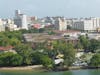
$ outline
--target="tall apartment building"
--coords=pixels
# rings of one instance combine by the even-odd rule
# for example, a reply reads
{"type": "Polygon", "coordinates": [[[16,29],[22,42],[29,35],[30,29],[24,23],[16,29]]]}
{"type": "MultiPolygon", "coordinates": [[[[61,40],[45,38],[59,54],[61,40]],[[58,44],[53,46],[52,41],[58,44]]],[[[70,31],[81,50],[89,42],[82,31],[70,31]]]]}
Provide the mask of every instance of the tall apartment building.
{"type": "Polygon", "coordinates": [[[96,28],[100,28],[100,18],[91,18],[91,19],[93,23],[93,27],[96,28]]]}
{"type": "Polygon", "coordinates": [[[21,29],[28,29],[28,27],[27,16],[25,14],[21,14],[20,10],[16,10],[15,13],[14,23],[18,26],[16,27],[19,27],[21,29]]]}
{"type": "Polygon", "coordinates": [[[73,22],[72,28],[74,29],[86,31],[96,31],[99,27],[100,29],[100,18],[84,18],[86,19],[81,19],[73,22]]]}
{"type": "Polygon", "coordinates": [[[93,25],[91,20],[86,20],[82,21],[78,21],[74,22],[73,26],[71,27],[74,29],[86,31],[93,30],[93,25]]]}
{"type": "Polygon", "coordinates": [[[62,31],[65,31],[67,28],[66,20],[61,18],[57,18],[59,19],[55,20],[55,29],[62,31]]]}
{"type": "Polygon", "coordinates": [[[5,31],[5,27],[4,23],[2,19],[0,19],[0,32],[3,31],[5,31]]]}

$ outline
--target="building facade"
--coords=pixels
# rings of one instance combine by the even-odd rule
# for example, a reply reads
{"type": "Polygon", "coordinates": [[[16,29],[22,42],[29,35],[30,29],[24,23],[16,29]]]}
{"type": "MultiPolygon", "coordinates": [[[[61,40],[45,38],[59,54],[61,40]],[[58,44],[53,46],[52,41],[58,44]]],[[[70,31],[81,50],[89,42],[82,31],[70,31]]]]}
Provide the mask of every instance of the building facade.
{"type": "Polygon", "coordinates": [[[28,29],[28,27],[27,16],[23,14],[21,14],[20,10],[16,10],[15,13],[14,23],[16,24],[18,28],[23,29],[28,29]]]}
{"type": "Polygon", "coordinates": [[[74,22],[73,23],[72,28],[77,30],[90,31],[97,31],[98,28],[100,28],[100,18],[87,18],[85,19],[81,19],[74,22]]]}
{"type": "Polygon", "coordinates": [[[0,32],[3,31],[5,31],[5,27],[4,22],[1,18],[0,21],[0,32]]]}
{"type": "Polygon", "coordinates": [[[65,31],[67,28],[66,20],[65,19],[57,18],[59,19],[55,20],[55,29],[61,31],[65,31]]]}

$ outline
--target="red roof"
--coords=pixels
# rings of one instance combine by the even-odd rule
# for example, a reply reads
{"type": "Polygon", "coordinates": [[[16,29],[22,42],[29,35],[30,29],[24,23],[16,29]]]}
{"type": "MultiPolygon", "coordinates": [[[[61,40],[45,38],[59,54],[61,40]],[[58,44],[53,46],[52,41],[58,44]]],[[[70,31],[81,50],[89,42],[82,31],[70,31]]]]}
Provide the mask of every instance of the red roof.
{"type": "Polygon", "coordinates": [[[40,24],[34,24],[33,27],[38,29],[42,27],[41,26],[40,24]]]}
{"type": "Polygon", "coordinates": [[[8,46],[6,47],[0,47],[0,51],[5,50],[3,51],[9,50],[15,47],[11,46],[8,46]]]}

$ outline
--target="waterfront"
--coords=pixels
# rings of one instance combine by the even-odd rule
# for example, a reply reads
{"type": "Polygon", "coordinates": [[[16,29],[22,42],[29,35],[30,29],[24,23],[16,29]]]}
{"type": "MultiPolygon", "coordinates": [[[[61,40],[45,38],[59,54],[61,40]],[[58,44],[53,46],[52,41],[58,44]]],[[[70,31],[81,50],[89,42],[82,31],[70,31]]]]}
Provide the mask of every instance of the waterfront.
{"type": "Polygon", "coordinates": [[[100,69],[98,70],[74,70],[70,71],[58,72],[38,72],[30,71],[32,70],[25,72],[27,71],[0,71],[0,75],[100,75],[100,69]]]}

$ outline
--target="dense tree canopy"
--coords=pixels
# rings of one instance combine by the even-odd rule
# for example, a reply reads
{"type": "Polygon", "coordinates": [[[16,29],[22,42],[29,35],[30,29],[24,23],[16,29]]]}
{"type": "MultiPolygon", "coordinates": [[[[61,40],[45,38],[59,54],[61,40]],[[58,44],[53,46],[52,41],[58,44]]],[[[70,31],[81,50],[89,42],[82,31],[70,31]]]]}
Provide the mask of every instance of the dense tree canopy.
{"type": "Polygon", "coordinates": [[[96,54],[91,58],[89,66],[90,65],[92,67],[100,67],[100,54],[96,54]]]}
{"type": "Polygon", "coordinates": [[[75,60],[75,53],[76,53],[72,44],[67,44],[67,46],[65,50],[64,49],[64,53],[65,65],[67,66],[71,66],[75,60]]]}
{"type": "MultiPolygon", "coordinates": [[[[55,67],[54,63],[55,59],[60,59],[56,57],[60,54],[64,56],[60,58],[63,59],[64,59],[63,66],[67,65],[66,66],[68,67],[72,65],[74,63],[75,59],[75,53],[76,53],[75,49],[83,49],[84,51],[88,51],[87,50],[91,52],[95,53],[97,52],[95,51],[100,49],[100,41],[92,39],[92,40],[89,39],[85,36],[80,36],[79,38],[79,42],[74,45],[70,43],[67,43],[64,39],[60,40],[52,40],[49,45],[50,48],[48,48],[48,42],[41,43],[37,43],[35,44],[35,48],[32,49],[31,45],[29,44],[31,43],[24,43],[23,41],[22,34],[27,33],[40,33],[40,31],[44,32],[44,29],[30,29],[32,30],[28,30],[12,31],[14,32],[8,31],[4,32],[0,32],[0,46],[6,47],[7,46],[13,46],[15,51],[17,52],[17,54],[9,53],[10,52],[4,53],[0,53],[0,66],[14,66],[31,65],[39,65],[41,64],[47,68],[48,68],[48,69],[53,67],[54,65],[55,67]]],[[[97,55],[94,55],[90,61],[90,66],[95,66],[99,67],[100,65],[100,54],[95,54],[97,55]]],[[[51,35],[56,34],[52,31],[47,34],[51,35]]]]}
{"type": "Polygon", "coordinates": [[[79,38],[80,42],[82,45],[85,51],[87,51],[89,49],[90,43],[90,42],[86,36],[80,36],[79,38]]]}
{"type": "Polygon", "coordinates": [[[91,52],[96,52],[96,50],[100,48],[100,41],[93,39],[91,40],[90,41],[90,47],[89,47],[91,52]]]}
{"type": "Polygon", "coordinates": [[[10,52],[6,52],[8,53],[1,53],[0,56],[0,66],[20,66],[22,63],[22,57],[18,54],[14,54],[10,52]]]}
{"type": "Polygon", "coordinates": [[[20,44],[16,46],[15,49],[19,55],[21,55],[23,58],[23,64],[28,64],[26,65],[31,64],[32,60],[31,55],[33,51],[31,47],[28,45],[24,44],[20,44]]]}

